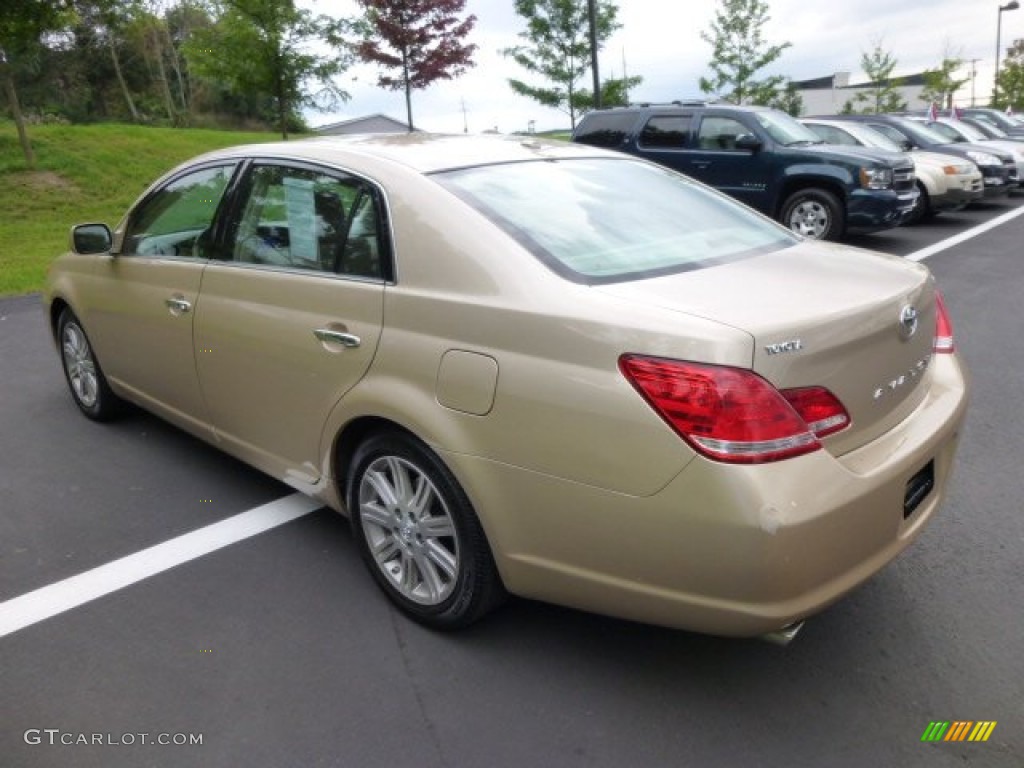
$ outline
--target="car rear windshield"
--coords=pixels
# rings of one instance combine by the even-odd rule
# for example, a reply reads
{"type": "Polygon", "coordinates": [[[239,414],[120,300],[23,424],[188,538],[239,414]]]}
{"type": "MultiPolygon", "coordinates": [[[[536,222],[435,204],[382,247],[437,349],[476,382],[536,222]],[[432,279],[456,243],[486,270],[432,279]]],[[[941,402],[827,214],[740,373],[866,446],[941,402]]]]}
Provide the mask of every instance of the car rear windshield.
{"type": "Polygon", "coordinates": [[[434,174],[435,179],[495,223],[556,272],[573,281],[590,284],[624,281],[707,267],[781,249],[799,241],[790,232],[733,201],[674,172],[629,159],[595,158],[525,162],[475,167],[434,174]]]}

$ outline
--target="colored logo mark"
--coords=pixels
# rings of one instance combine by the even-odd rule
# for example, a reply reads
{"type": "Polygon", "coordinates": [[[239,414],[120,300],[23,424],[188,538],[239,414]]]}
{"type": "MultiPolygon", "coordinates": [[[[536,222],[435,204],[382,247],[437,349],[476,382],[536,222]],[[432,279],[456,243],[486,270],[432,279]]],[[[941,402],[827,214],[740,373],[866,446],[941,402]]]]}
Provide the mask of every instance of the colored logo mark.
{"type": "Polygon", "coordinates": [[[997,721],[931,721],[921,737],[921,742],[937,742],[941,741],[956,742],[970,741],[975,742],[983,742],[988,740],[997,724],[997,721]]]}

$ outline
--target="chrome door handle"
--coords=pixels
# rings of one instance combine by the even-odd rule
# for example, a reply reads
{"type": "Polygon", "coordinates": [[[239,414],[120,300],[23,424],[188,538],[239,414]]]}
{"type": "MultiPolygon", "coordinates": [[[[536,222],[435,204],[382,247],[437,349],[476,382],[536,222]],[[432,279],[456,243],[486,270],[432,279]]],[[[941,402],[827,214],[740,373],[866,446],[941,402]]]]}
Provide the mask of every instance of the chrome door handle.
{"type": "Polygon", "coordinates": [[[312,332],[317,339],[323,342],[339,344],[347,348],[355,348],[361,345],[361,339],[355,335],[329,329],[317,329],[312,332]]]}
{"type": "Polygon", "coordinates": [[[173,311],[181,313],[188,313],[191,309],[191,303],[185,300],[171,297],[165,300],[165,305],[173,311]]]}

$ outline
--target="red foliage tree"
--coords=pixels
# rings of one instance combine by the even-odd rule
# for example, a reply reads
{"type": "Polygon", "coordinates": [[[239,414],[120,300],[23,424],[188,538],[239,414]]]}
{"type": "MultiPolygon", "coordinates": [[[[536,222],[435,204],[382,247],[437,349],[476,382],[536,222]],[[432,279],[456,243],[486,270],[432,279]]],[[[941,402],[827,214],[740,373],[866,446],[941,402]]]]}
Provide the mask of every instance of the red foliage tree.
{"type": "Polygon", "coordinates": [[[358,0],[366,11],[366,26],[364,38],[357,48],[358,55],[365,61],[378,64],[386,70],[399,70],[396,75],[380,74],[378,84],[384,88],[405,91],[409,130],[413,130],[411,90],[424,88],[440,79],[452,79],[464,73],[467,68],[474,65],[470,58],[478,46],[462,42],[477,21],[474,15],[459,19],[467,0],[358,0]]]}

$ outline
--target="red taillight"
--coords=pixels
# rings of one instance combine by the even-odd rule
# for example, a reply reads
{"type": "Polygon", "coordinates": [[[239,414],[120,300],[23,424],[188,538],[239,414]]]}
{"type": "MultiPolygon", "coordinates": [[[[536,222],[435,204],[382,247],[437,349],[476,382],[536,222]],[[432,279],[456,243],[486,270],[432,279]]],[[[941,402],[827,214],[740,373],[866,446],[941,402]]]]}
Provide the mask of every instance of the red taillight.
{"type": "Polygon", "coordinates": [[[937,290],[935,294],[936,312],[936,325],[933,351],[937,354],[949,354],[955,352],[953,329],[949,315],[941,293],[937,290]]]}
{"type": "Polygon", "coordinates": [[[849,415],[840,401],[828,390],[822,387],[801,388],[782,390],[781,393],[807,425],[817,438],[821,438],[844,429],[850,422],[849,415]]]}
{"type": "Polygon", "coordinates": [[[821,445],[806,419],[823,425],[823,436],[842,428],[850,421],[841,404],[825,389],[811,388],[781,393],[767,381],[750,370],[630,355],[624,355],[620,360],[620,370],[627,379],[678,434],[700,453],[716,460],[735,463],[761,463],[793,457],[818,450],[821,445]],[[838,411],[842,416],[842,424],[835,422],[838,411]]]}

